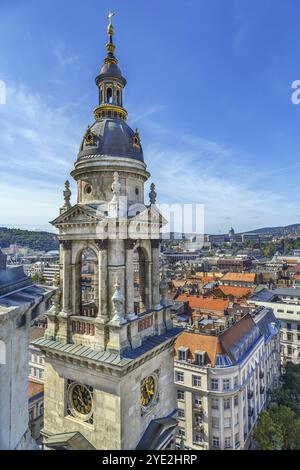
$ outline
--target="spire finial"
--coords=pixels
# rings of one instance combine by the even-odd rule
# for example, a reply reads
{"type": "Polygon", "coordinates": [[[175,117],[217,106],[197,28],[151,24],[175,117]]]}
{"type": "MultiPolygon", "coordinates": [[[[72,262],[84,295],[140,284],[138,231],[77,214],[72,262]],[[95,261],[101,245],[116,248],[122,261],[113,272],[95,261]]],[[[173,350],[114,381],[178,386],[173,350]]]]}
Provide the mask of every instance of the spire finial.
{"type": "Polygon", "coordinates": [[[106,46],[108,54],[105,60],[105,63],[112,63],[117,64],[117,60],[114,56],[115,46],[113,42],[114,30],[112,22],[112,18],[115,16],[115,12],[109,11],[109,13],[107,17],[109,21],[108,28],[107,32],[108,32],[109,39],[107,44],[106,46]]]}
{"type": "Polygon", "coordinates": [[[115,13],[111,11],[110,10],[107,18],[109,19],[109,27],[108,25],[109,31],[111,27],[113,27],[112,23],[112,19],[115,15],[115,13]]]}

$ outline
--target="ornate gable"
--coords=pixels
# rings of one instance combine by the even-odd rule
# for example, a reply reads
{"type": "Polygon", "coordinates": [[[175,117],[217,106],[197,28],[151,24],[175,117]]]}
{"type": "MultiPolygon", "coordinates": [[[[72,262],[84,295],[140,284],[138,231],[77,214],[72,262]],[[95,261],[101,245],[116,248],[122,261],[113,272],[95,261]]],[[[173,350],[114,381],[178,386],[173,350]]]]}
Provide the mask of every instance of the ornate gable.
{"type": "Polygon", "coordinates": [[[90,206],[84,205],[79,205],[77,204],[59,216],[50,223],[56,227],[59,227],[63,225],[67,225],[90,224],[96,224],[100,221],[104,219],[104,214],[103,216],[95,209],[90,206]]]}

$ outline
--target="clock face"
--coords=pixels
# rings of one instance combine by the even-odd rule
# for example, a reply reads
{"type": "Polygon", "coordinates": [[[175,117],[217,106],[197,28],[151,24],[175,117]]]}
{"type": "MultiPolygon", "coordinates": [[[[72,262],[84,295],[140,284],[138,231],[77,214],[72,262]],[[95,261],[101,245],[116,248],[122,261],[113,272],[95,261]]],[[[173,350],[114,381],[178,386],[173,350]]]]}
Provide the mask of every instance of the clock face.
{"type": "Polygon", "coordinates": [[[70,393],[70,399],[72,406],[76,412],[84,417],[86,417],[92,413],[93,405],[92,390],[88,386],[78,384],[74,384],[71,388],[70,393]]]}
{"type": "Polygon", "coordinates": [[[141,383],[141,405],[145,408],[149,407],[153,402],[157,394],[157,390],[156,379],[152,376],[147,376],[141,383]]]}

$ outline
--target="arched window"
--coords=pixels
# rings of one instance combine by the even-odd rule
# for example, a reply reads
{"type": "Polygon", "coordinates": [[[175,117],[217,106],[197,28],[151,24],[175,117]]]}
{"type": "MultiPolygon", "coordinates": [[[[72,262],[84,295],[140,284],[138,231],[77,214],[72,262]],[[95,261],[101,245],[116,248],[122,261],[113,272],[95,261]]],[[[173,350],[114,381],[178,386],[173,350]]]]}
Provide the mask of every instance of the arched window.
{"type": "Polygon", "coordinates": [[[113,92],[111,87],[108,87],[106,91],[107,102],[111,104],[113,103],[113,92]]]}
{"type": "Polygon", "coordinates": [[[121,105],[121,94],[120,89],[117,89],[117,104],[120,105],[121,105]]]}
{"type": "Polygon", "coordinates": [[[80,313],[82,316],[93,317],[97,317],[98,307],[98,295],[97,291],[98,287],[98,264],[97,257],[94,251],[88,248],[83,251],[81,257],[81,266],[80,289],[81,294],[80,305],[80,313]]]}

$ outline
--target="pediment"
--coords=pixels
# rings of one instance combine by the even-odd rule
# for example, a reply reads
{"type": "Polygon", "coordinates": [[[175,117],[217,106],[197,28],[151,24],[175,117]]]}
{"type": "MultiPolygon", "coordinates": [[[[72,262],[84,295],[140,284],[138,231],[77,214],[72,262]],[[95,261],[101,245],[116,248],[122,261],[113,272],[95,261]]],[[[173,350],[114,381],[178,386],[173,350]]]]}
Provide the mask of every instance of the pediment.
{"type": "Polygon", "coordinates": [[[62,214],[61,214],[55,219],[50,223],[56,227],[68,224],[72,225],[83,224],[96,224],[104,218],[104,215],[99,214],[96,210],[89,206],[85,205],[81,205],[77,204],[62,214]]]}
{"type": "Polygon", "coordinates": [[[164,226],[168,223],[166,219],[163,216],[157,207],[153,205],[149,206],[151,207],[146,207],[145,210],[136,215],[132,220],[138,222],[147,222],[160,224],[160,226],[164,226]]]}

